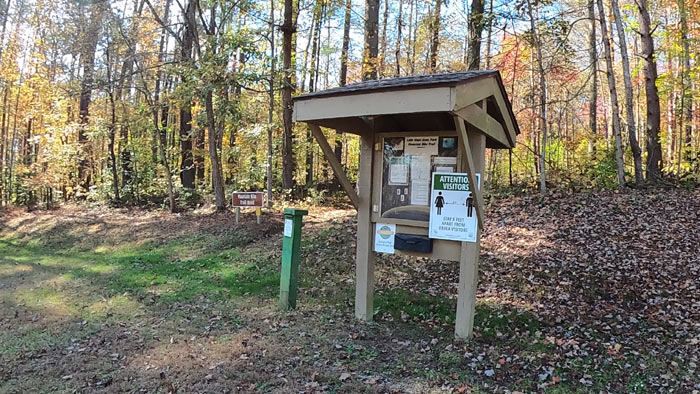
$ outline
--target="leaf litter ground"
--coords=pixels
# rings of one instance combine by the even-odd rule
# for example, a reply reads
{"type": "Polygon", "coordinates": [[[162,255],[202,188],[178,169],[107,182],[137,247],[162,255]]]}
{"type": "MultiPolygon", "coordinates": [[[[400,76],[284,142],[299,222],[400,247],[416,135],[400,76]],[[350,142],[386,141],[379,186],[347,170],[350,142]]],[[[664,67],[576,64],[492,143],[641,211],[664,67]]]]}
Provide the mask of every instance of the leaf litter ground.
{"type": "Polygon", "coordinates": [[[385,255],[378,257],[374,324],[357,323],[353,318],[355,221],[352,210],[312,207],[304,231],[299,310],[286,313],[276,311],[282,224],[279,217],[266,217],[259,227],[251,214],[236,226],[232,214],[170,214],[133,210],[88,210],[75,207],[40,213],[3,212],[0,250],[0,393],[45,392],[132,392],[137,393],[284,392],[700,392],[700,219],[700,191],[673,191],[552,195],[541,205],[534,196],[494,200],[489,205],[482,246],[475,338],[467,343],[453,341],[458,264],[385,255]]]}

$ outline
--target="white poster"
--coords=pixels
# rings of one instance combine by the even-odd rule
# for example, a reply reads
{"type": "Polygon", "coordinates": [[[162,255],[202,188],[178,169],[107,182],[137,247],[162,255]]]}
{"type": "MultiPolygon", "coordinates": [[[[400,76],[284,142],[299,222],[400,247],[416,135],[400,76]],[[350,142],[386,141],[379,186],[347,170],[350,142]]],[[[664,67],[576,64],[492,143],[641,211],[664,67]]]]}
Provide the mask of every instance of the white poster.
{"type": "Polygon", "coordinates": [[[404,158],[402,157],[400,158],[392,158],[389,165],[389,185],[408,185],[408,166],[404,158]]]}
{"type": "Polygon", "coordinates": [[[410,164],[411,178],[411,189],[410,194],[411,198],[410,205],[428,205],[429,201],[430,167],[430,156],[412,156],[410,164]]]}
{"type": "MultiPolygon", "coordinates": [[[[472,242],[476,242],[477,228],[477,217],[474,205],[474,199],[471,193],[467,173],[442,173],[434,172],[432,181],[429,227],[429,238],[472,242]]],[[[480,186],[480,174],[476,173],[476,180],[480,186]]]]}
{"type": "Polygon", "coordinates": [[[405,145],[405,150],[404,155],[424,156],[428,156],[428,159],[431,156],[438,155],[438,141],[439,137],[406,137],[405,145]]]}
{"type": "Polygon", "coordinates": [[[285,219],[284,222],[284,230],[283,235],[286,237],[291,237],[292,235],[293,222],[292,219],[285,219]]]}
{"type": "Polygon", "coordinates": [[[376,223],[375,227],[374,248],[375,252],[384,253],[394,254],[394,247],[396,228],[396,224],[388,224],[376,223]]]}

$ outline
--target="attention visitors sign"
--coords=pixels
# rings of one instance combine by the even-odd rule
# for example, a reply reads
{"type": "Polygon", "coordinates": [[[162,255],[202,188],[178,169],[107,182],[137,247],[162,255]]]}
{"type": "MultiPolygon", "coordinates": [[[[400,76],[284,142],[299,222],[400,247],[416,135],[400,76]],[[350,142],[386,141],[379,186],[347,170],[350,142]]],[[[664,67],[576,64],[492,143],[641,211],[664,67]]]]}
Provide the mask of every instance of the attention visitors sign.
{"type": "MultiPolygon", "coordinates": [[[[432,175],[431,198],[430,203],[429,238],[461,241],[476,242],[477,230],[477,219],[476,210],[467,175],[466,173],[436,173],[432,175]]],[[[480,174],[476,173],[476,179],[480,185],[480,174]]]]}

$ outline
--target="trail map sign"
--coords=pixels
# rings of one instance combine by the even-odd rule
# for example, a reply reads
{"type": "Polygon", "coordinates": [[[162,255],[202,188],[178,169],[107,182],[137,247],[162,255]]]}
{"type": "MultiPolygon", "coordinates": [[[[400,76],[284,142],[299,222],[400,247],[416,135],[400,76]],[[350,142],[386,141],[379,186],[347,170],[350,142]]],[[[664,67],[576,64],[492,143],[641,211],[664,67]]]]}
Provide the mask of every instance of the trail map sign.
{"type": "Polygon", "coordinates": [[[376,233],[375,236],[374,249],[376,252],[394,254],[395,250],[394,248],[395,244],[396,224],[388,224],[376,223],[375,228],[376,233]]]}
{"type": "MultiPolygon", "coordinates": [[[[477,228],[477,217],[472,194],[466,173],[442,173],[434,172],[433,177],[431,191],[429,226],[429,238],[459,241],[476,242],[477,228]]],[[[476,179],[480,185],[480,174],[476,173],[476,179]]]]}
{"type": "Polygon", "coordinates": [[[234,192],[232,195],[232,206],[242,208],[259,208],[263,207],[264,201],[264,192],[234,192]]]}

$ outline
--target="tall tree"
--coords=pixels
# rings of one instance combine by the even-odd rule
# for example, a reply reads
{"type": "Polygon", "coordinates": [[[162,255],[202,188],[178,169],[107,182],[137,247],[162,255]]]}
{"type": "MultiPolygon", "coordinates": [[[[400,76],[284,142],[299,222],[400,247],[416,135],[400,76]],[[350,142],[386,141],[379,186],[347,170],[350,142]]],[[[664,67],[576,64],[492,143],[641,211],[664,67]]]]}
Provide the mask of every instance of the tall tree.
{"type": "Polygon", "coordinates": [[[91,97],[94,86],[94,77],[95,57],[97,49],[97,45],[101,35],[103,18],[105,9],[110,4],[102,0],[97,2],[91,3],[87,6],[87,10],[83,12],[85,29],[82,33],[80,51],[83,68],[83,75],[80,88],[79,115],[78,141],[81,147],[81,155],[78,166],[78,181],[83,193],[87,193],[92,182],[92,175],[90,172],[90,157],[92,153],[90,149],[87,134],[89,123],[91,97]]]}
{"type": "Polygon", "coordinates": [[[370,80],[377,79],[378,36],[378,24],[379,0],[366,0],[365,7],[364,41],[362,65],[362,76],[363,80],[370,80]]]}
{"type": "Polygon", "coordinates": [[[625,108],[628,136],[633,157],[635,181],[636,185],[642,185],[644,182],[641,152],[636,133],[636,128],[634,116],[633,97],[633,88],[631,79],[629,59],[627,48],[627,43],[625,31],[619,7],[617,0],[611,0],[611,6],[615,21],[618,37],[620,49],[620,55],[622,63],[623,78],[625,89],[625,108]]]}
{"type": "Polygon", "coordinates": [[[269,29],[270,53],[271,51],[270,60],[269,91],[268,126],[267,129],[267,156],[266,183],[268,207],[272,209],[273,170],[272,172],[273,162],[273,123],[275,96],[275,75],[276,71],[275,36],[275,0],[270,0],[270,16],[269,29]]]}
{"type": "Polygon", "coordinates": [[[397,37],[395,47],[395,72],[394,76],[399,77],[401,73],[401,65],[400,61],[401,55],[401,44],[403,37],[402,38],[403,19],[402,21],[403,13],[403,0],[399,0],[399,12],[397,18],[397,37]]]}
{"type": "Polygon", "coordinates": [[[439,38],[442,0],[436,0],[435,6],[433,11],[433,15],[430,17],[431,25],[430,34],[431,32],[429,55],[429,72],[432,73],[436,72],[437,67],[438,51],[440,40],[439,38]]]}
{"type": "MultiPolygon", "coordinates": [[[[343,31],[343,37],[341,51],[339,85],[341,86],[345,86],[347,82],[348,56],[350,41],[351,13],[352,15],[352,0],[345,0],[345,9],[343,31]]],[[[334,153],[338,162],[342,162],[344,133],[336,134],[334,150],[334,153]]]]}
{"type": "Polygon", "coordinates": [[[679,145],[678,168],[680,173],[681,160],[690,160],[691,156],[693,127],[692,128],[693,104],[691,73],[690,54],[690,40],[688,34],[688,12],[687,8],[688,4],[685,0],[678,0],[682,52],[681,94],[682,123],[681,134],[684,132],[684,137],[679,138],[678,145],[679,145]]]}
{"type": "Polygon", "coordinates": [[[484,10],[485,4],[484,0],[472,0],[468,21],[468,33],[469,31],[467,65],[469,70],[477,70],[480,68],[481,52],[481,42],[484,25],[484,10]]]}
{"type": "Polygon", "coordinates": [[[532,0],[527,0],[527,11],[529,16],[530,22],[532,40],[536,50],[539,79],[539,106],[540,112],[539,116],[540,130],[540,146],[541,150],[539,156],[540,182],[540,194],[546,195],[546,172],[545,168],[546,160],[547,132],[547,89],[543,56],[542,51],[542,42],[537,27],[538,22],[534,16],[538,14],[538,10],[533,8],[532,0]]]}
{"type": "Polygon", "coordinates": [[[654,52],[654,44],[652,35],[650,15],[649,14],[647,0],[635,0],[638,11],[639,32],[641,44],[641,57],[643,61],[643,69],[645,78],[646,104],[647,111],[646,116],[646,141],[647,151],[646,172],[647,182],[654,183],[661,178],[662,156],[659,133],[660,129],[660,105],[657,86],[656,87],[657,73],[657,67],[654,52]]]}
{"type": "Polygon", "coordinates": [[[294,176],[295,166],[293,152],[292,98],[292,94],[294,87],[292,80],[293,73],[296,72],[292,68],[292,48],[293,37],[296,32],[296,25],[294,17],[294,0],[284,0],[284,22],[280,29],[283,33],[283,70],[284,74],[282,98],[283,116],[283,125],[284,129],[283,134],[283,188],[290,191],[294,186],[294,176]]]}
{"type": "MultiPolygon", "coordinates": [[[[589,128],[594,137],[597,133],[597,100],[598,102],[597,89],[598,73],[597,66],[597,48],[595,6],[595,0],[588,0],[587,7],[588,13],[588,17],[590,21],[589,40],[588,50],[590,67],[591,69],[591,80],[589,94],[589,128]]],[[[589,151],[593,151],[593,144],[594,138],[589,138],[589,151]]]]}
{"type": "Polygon", "coordinates": [[[612,125],[615,144],[615,152],[617,176],[618,184],[621,189],[625,184],[624,167],[619,106],[615,78],[614,74],[610,40],[608,33],[605,14],[605,10],[602,0],[597,0],[598,9],[600,17],[601,27],[601,33],[604,46],[604,52],[606,63],[606,72],[610,96],[612,125]]]}
{"type": "MultiPolygon", "coordinates": [[[[180,178],[182,186],[187,189],[194,189],[195,185],[195,172],[193,152],[192,119],[192,99],[188,89],[185,89],[185,96],[180,105],[179,116],[180,121],[179,130],[180,151],[181,155],[180,166],[180,178]]],[[[184,70],[181,74],[181,82],[185,85],[189,83],[189,70],[191,67],[194,38],[196,26],[196,16],[197,0],[188,0],[183,13],[183,21],[184,27],[180,44],[180,62],[184,66],[184,70]]]]}

